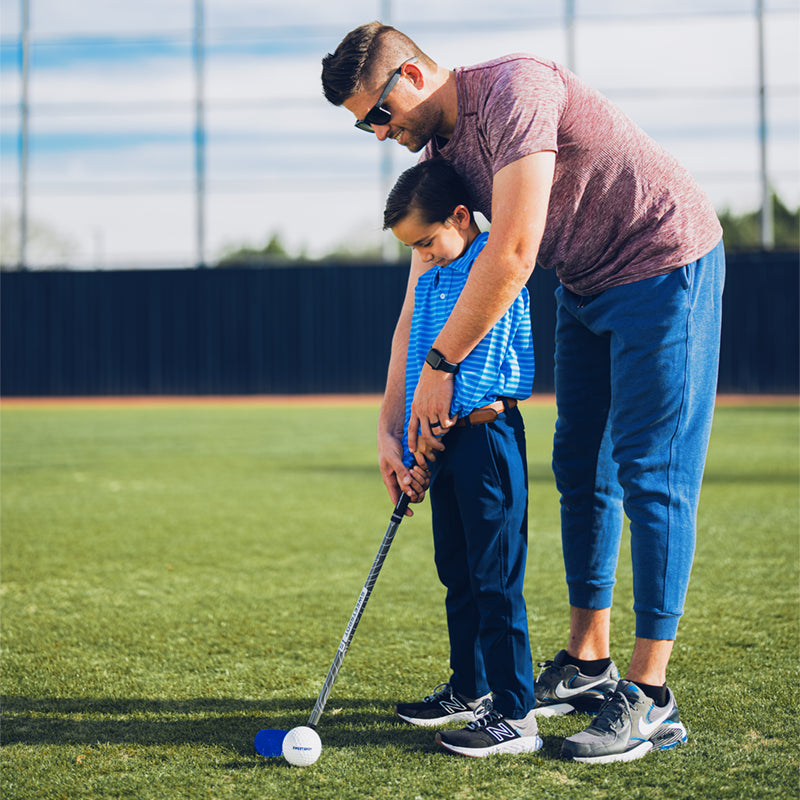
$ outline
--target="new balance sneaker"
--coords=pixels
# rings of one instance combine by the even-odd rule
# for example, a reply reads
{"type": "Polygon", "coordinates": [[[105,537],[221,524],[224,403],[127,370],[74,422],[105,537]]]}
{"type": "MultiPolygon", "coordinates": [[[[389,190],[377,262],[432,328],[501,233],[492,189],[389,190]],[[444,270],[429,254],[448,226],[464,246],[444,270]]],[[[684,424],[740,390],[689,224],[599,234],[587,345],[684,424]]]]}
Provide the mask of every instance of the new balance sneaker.
{"type": "Polygon", "coordinates": [[[475,720],[462,729],[449,731],[441,731],[436,734],[436,742],[445,749],[451,752],[472,757],[482,757],[502,753],[513,754],[533,752],[542,747],[542,741],[538,734],[538,726],[534,715],[531,711],[521,720],[507,719],[493,709],[491,700],[487,700],[477,711],[475,720]]]}
{"type": "Polygon", "coordinates": [[[642,757],[651,751],[671,749],[687,740],[687,732],[680,720],[676,703],[671,690],[667,690],[667,706],[659,707],[632,682],[621,680],[598,714],[584,731],[565,739],[561,750],[562,757],[581,762],[594,763],[608,763],[618,761],[631,761],[642,757]]]}
{"type": "Polygon", "coordinates": [[[561,650],[552,661],[539,662],[541,671],[534,684],[534,692],[537,702],[534,712],[539,716],[550,716],[570,714],[574,711],[585,713],[596,713],[602,706],[608,693],[615,690],[620,675],[613,661],[598,677],[582,674],[577,666],[566,663],[568,655],[566,650],[561,650]]]}
{"type": "Polygon", "coordinates": [[[462,722],[474,719],[476,711],[490,695],[472,700],[461,695],[453,690],[449,683],[443,683],[436,686],[432,694],[424,698],[421,702],[409,703],[400,703],[395,706],[395,714],[405,721],[416,725],[433,727],[452,722],[462,722]]]}

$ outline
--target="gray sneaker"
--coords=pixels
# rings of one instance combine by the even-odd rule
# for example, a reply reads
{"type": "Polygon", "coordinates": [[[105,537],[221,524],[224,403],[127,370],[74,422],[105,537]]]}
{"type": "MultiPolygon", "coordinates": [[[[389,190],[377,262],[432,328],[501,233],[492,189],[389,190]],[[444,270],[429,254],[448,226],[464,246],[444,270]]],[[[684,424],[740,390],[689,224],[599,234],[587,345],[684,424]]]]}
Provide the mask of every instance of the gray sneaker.
{"type": "Polygon", "coordinates": [[[564,740],[561,753],[562,757],[576,761],[590,763],[608,763],[618,761],[631,761],[642,757],[651,751],[672,749],[679,744],[687,741],[687,732],[680,720],[674,696],[668,688],[668,701],[665,707],[659,707],[632,682],[621,680],[600,711],[585,730],[564,740]]]}
{"type": "Polygon", "coordinates": [[[538,716],[550,716],[570,714],[574,711],[585,713],[596,713],[602,706],[608,693],[614,691],[619,680],[619,673],[613,661],[599,676],[589,676],[580,672],[577,666],[566,663],[567,651],[562,649],[552,661],[539,662],[541,671],[534,684],[535,697],[537,702],[534,711],[538,716]]]}

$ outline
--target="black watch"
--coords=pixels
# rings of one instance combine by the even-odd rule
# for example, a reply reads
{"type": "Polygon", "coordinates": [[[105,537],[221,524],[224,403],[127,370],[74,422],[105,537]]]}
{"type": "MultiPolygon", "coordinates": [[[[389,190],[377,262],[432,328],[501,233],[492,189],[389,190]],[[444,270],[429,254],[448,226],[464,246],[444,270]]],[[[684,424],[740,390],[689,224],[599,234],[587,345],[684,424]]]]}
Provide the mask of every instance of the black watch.
{"type": "Polygon", "coordinates": [[[435,370],[440,370],[449,373],[454,374],[458,373],[460,366],[456,363],[448,362],[437,349],[431,348],[426,357],[425,361],[435,370]]]}

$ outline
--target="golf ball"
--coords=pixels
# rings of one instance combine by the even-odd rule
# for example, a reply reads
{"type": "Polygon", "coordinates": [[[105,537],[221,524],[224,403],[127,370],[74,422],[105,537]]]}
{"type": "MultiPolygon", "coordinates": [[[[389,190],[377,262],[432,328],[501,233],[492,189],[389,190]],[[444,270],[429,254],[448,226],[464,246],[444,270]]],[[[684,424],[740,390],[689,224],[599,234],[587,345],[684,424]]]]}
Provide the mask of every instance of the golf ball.
{"type": "Polygon", "coordinates": [[[282,753],[285,759],[294,766],[308,766],[316,762],[321,753],[322,742],[316,731],[309,727],[301,726],[289,731],[283,740],[282,753]]]}

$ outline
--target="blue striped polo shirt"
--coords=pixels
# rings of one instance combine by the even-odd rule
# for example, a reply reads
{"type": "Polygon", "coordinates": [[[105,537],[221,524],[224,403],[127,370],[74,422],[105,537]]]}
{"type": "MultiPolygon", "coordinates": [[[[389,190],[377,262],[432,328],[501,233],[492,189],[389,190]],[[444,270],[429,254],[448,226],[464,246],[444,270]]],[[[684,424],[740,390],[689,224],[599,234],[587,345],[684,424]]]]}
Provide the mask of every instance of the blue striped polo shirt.
{"type": "MultiPolygon", "coordinates": [[[[502,397],[513,397],[521,400],[531,396],[534,376],[534,358],[528,289],[524,288],[504,315],[461,363],[459,372],[455,376],[451,415],[463,416],[502,397]]],[[[403,442],[405,463],[409,464],[408,429],[412,400],[426,357],[436,338],[447,321],[466,283],[472,264],[488,240],[488,232],[478,236],[460,258],[442,267],[434,266],[420,276],[415,288],[413,314],[406,367],[406,393],[404,435],[403,442]]]]}

